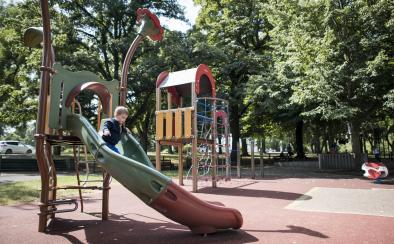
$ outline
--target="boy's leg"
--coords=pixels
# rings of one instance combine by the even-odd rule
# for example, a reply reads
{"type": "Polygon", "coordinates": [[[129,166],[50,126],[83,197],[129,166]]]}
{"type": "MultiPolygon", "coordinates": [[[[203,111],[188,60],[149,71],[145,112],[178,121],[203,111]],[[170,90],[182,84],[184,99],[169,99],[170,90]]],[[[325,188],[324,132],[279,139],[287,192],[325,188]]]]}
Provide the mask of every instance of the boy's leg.
{"type": "Polygon", "coordinates": [[[106,144],[110,149],[119,154],[120,154],[120,152],[116,146],[109,143],[106,143],[106,144]]]}

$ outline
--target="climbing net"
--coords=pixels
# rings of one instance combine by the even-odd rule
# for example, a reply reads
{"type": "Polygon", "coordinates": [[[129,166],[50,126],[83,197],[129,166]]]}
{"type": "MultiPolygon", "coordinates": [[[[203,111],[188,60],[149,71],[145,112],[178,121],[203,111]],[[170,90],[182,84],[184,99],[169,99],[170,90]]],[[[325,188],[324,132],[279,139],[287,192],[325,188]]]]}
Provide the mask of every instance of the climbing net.
{"type": "MultiPolygon", "coordinates": [[[[199,180],[212,178],[211,174],[216,175],[215,180],[228,179],[230,175],[230,159],[228,141],[228,104],[226,100],[215,98],[209,98],[206,97],[197,99],[197,146],[196,155],[198,164],[197,168],[199,180]]],[[[192,170],[192,165],[188,171],[186,178],[188,179],[192,170]]],[[[190,149],[187,156],[191,157],[191,151],[190,149]]]]}

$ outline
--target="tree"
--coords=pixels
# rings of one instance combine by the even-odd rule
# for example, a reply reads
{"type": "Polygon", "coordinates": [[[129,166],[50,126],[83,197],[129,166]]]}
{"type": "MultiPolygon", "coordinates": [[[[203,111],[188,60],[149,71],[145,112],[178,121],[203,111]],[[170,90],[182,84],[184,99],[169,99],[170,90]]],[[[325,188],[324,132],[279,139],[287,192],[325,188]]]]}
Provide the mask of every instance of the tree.
{"type": "Polygon", "coordinates": [[[390,1],[340,1],[308,1],[302,2],[284,1],[279,4],[272,0],[269,19],[275,26],[272,37],[277,48],[277,57],[283,57],[280,62],[275,61],[277,66],[282,68],[282,75],[293,82],[291,89],[293,93],[290,98],[291,103],[301,106],[303,111],[300,115],[306,118],[311,118],[329,121],[336,120],[346,121],[352,136],[352,148],[355,155],[357,164],[360,164],[360,125],[383,106],[382,96],[393,87],[392,77],[393,71],[388,58],[393,55],[393,7],[390,1]]]}
{"type": "Polygon", "coordinates": [[[36,79],[38,71],[40,56],[40,52],[36,50],[30,50],[23,45],[22,38],[24,30],[31,25],[40,25],[39,7],[35,1],[26,1],[22,3],[5,5],[2,0],[0,3],[0,109],[0,127],[9,126],[15,126],[26,127],[26,122],[36,118],[37,104],[38,84],[36,79]]]}
{"type": "Polygon", "coordinates": [[[235,161],[236,153],[236,142],[239,141],[241,130],[240,119],[246,112],[248,108],[248,101],[244,100],[246,93],[246,85],[249,80],[249,75],[260,74],[264,69],[264,52],[266,49],[268,31],[271,27],[265,17],[265,12],[262,2],[250,1],[220,1],[199,0],[194,1],[202,6],[201,11],[197,19],[196,30],[205,34],[209,45],[221,50],[222,54],[212,65],[217,72],[215,76],[223,94],[228,94],[224,97],[229,100],[230,118],[230,127],[233,142],[232,147],[232,160],[235,161]]]}

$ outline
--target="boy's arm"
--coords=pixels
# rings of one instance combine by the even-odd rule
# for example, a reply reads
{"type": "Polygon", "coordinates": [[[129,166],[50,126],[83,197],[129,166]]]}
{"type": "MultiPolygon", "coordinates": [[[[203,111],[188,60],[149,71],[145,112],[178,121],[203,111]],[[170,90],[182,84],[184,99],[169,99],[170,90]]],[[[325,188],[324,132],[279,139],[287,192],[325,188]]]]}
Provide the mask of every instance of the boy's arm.
{"type": "Polygon", "coordinates": [[[103,135],[110,135],[110,130],[111,132],[112,125],[111,121],[106,121],[103,126],[103,135]]]}

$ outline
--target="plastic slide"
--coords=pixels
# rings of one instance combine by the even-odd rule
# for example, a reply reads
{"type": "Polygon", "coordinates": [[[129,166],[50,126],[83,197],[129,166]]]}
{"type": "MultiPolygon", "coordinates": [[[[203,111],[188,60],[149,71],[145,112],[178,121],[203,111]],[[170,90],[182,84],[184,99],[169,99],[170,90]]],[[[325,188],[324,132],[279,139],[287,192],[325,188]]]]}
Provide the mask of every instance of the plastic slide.
{"type": "Polygon", "coordinates": [[[159,212],[168,218],[190,228],[193,233],[202,234],[212,233],[222,229],[239,229],[242,225],[243,221],[242,216],[238,210],[224,207],[208,203],[199,199],[176,184],[168,177],[157,171],[137,141],[130,134],[123,134],[121,140],[121,145],[123,149],[123,155],[117,154],[107,147],[101,137],[83,116],[74,114],[67,117],[67,128],[71,131],[73,135],[78,136],[86,145],[88,149],[95,157],[98,163],[114,177],[119,182],[138,197],[145,203],[159,212]]]}

